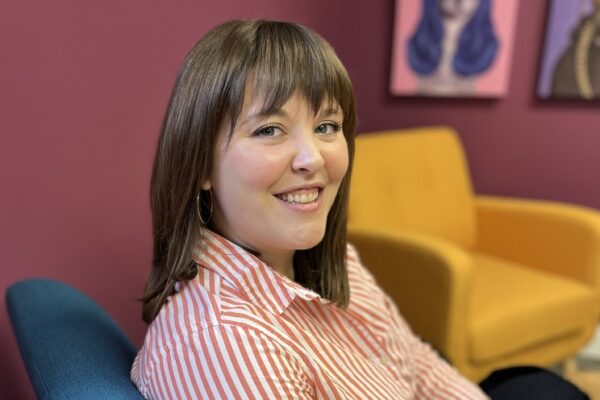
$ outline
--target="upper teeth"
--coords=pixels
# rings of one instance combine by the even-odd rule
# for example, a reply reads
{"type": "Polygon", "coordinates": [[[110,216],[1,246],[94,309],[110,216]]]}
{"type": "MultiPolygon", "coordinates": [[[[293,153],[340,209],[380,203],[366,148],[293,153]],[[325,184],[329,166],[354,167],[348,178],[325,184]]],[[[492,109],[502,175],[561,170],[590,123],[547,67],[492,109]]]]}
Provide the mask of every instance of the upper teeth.
{"type": "Polygon", "coordinates": [[[313,189],[309,191],[298,192],[294,194],[290,193],[277,195],[277,197],[287,202],[292,203],[309,203],[314,201],[318,198],[319,189],[313,189]]]}

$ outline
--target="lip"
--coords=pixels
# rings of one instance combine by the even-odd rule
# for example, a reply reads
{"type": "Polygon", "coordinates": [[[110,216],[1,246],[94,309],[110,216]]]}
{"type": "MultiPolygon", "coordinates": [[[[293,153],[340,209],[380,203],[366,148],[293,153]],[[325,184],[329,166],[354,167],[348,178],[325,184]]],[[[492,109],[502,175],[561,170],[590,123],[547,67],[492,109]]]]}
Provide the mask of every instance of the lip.
{"type": "Polygon", "coordinates": [[[298,187],[281,193],[286,193],[297,190],[306,189],[312,189],[317,188],[319,189],[318,194],[316,200],[310,203],[290,203],[283,200],[275,195],[274,196],[283,206],[292,211],[296,212],[307,213],[316,212],[321,208],[323,195],[323,189],[320,187],[314,186],[308,186],[298,187]]]}
{"type": "Polygon", "coordinates": [[[276,196],[300,190],[306,190],[319,189],[319,197],[321,193],[325,186],[324,184],[320,183],[315,183],[313,184],[305,184],[301,185],[293,186],[282,191],[274,194],[274,196],[276,196]]]}

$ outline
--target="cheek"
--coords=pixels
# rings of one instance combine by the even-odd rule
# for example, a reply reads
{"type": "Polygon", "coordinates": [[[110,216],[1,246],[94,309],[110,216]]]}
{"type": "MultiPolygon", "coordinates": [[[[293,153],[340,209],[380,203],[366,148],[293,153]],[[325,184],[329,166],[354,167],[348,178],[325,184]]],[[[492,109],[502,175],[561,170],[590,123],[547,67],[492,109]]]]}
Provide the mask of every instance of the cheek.
{"type": "Polygon", "coordinates": [[[349,163],[349,158],[346,140],[339,142],[324,155],[328,174],[330,181],[340,183],[347,171],[349,163]]]}
{"type": "Polygon", "coordinates": [[[275,152],[261,151],[250,148],[236,147],[238,148],[230,148],[221,160],[218,170],[219,182],[221,191],[231,191],[242,192],[243,195],[251,195],[253,190],[263,190],[268,188],[277,182],[285,170],[286,164],[285,160],[275,152]]]}

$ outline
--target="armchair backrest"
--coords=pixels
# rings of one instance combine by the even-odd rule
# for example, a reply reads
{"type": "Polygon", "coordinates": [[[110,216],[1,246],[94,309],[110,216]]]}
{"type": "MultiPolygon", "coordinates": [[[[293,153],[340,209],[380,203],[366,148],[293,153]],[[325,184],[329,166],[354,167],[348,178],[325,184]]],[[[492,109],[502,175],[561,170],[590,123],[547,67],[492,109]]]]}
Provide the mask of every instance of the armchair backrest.
{"type": "Polygon", "coordinates": [[[475,216],[473,190],[463,149],[456,133],[449,127],[432,127],[361,134],[356,140],[356,150],[350,194],[349,224],[354,225],[409,230],[441,237],[465,248],[473,248],[475,239],[475,216]]]}
{"type": "Polygon", "coordinates": [[[46,400],[95,399],[143,399],[128,376],[136,353],[136,349],[110,316],[90,298],[81,292],[62,283],[47,279],[29,279],[14,284],[8,288],[6,297],[9,314],[21,353],[37,398],[46,400]]]}

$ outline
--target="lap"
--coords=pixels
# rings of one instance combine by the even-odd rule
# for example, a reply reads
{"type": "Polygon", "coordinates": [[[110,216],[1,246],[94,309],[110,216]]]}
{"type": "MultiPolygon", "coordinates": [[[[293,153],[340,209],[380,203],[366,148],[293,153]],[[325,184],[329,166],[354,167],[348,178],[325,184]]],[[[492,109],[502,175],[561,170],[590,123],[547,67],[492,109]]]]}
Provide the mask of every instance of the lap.
{"type": "Polygon", "coordinates": [[[493,400],[535,400],[539,399],[550,400],[589,400],[589,397],[574,385],[558,375],[546,370],[536,367],[513,367],[495,371],[479,384],[488,396],[493,400]]]}

